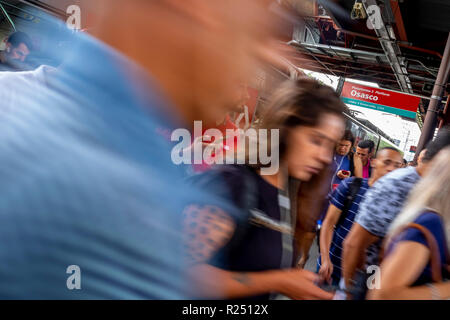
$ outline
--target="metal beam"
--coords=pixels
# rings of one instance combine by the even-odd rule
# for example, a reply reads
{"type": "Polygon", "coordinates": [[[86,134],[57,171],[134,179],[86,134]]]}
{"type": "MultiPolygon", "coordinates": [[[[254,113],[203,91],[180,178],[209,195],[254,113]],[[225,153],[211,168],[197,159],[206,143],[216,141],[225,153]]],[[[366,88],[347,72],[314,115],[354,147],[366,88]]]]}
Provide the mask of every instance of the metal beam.
{"type": "Polygon", "coordinates": [[[450,67],[450,34],[449,32],[446,45],[436,81],[434,86],[433,91],[426,115],[422,131],[417,148],[415,157],[415,161],[417,161],[418,154],[425,148],[428,142],[432,140],[436,127],[437,123],[438,106],[439,106],[449,77],[450,67]]]}
{"type": "Polygon", "coordinates": [[[67,13],[59,9],[37,0],[18,0],[18,1],[26,4],[32,7],[34,7],[53,15],[54,15],[60,18],[65,18],[68,16],[67,13]]]}
{"type": "MultiPolygon", "coordinates": [[[[394,73],[396,77],[401,90],[408,93],[413,93],[410,80],[407,74],[408,72],[406,69],[406,59],[402,55],[401,51],[396,41],[395,34],[393,30],[392,26],[385,24],[382,15],[379,20],[380,24],[381,25],[375,26],[374,30],[389,62],[394,73]]],[[[362,0],[363,5],[367,13],[371,12],[368,7],[375,6],[379,8],[375,0],[362,0]]]]}
{"type": "Polygon", "coordinates": [[[408,42],[407,35],[405,29],[404,22],[403,24],[403,19],[399,5],[398,1],[396,1],[390,0],[390,4],[395,16],[395,23],[397,27],[398,33],[401,41],[408,42]]]}
{"type": "MultiPolygon", "coordinates": [[[[379,74],[384,74],[389,76],[395,78],[395,76],[392,72],[390,65],[383,65],[385,64],[380,65],[373,63],[371,63],[374,67],[383,69],[385,70],[374,70],[369,67],[363,68],[354,66],[354,64],[368,64],[366,63],[359,63],[362,61],[358,60],[357,62],[347,59],[343,59],[339,57],[327,57],[330,59],[336,60],[339,62],[350,63],[350,65],[346,65],[347,68],[364,71],[365,72],[375,72],[379,74]],[[390,72],[387,71],[389,67],[390,72]]],[[[434,83],[435,79],[425,77],[411,73],[407,75],[411,78],[421,80],[425,82],[434,83]]],[[[336,61],[330,62],[321,60],[321,64],[336,66],[336,61]]],[[[312,61],[311,59],[303,58],[295,56],[291,58],[298,60],[305,60],[312,61]]],[[[425,71],[419,70],[410,70],[412,71],[416,71],[420,72],[425,73],[425,71]]],[[[310,51],[307,53],[312,56],[315,54],[310,51]]],[[[324,55],[320,55],[324,57],[324,55]]],[[[413,84],[413,82],[410,83],[413,84]]]]}
{"type": "Polygon", "coordinates": [[[384,54],[380,53],[376,53],[368,51],[359,50],[328,45],[320,44],[314,44],[293,40],[287,43],[290,45],[298,46],[311,49],[322,50],[327,50],[327,49],[344,54],[346,54],[350,56],[351,53],[358,55],[359,58],[362,58],[366,56],[372,58],[373,61],[377,58],[375,57],[380,57],[381,59],[386,60],[386,58],[384,54]]]}

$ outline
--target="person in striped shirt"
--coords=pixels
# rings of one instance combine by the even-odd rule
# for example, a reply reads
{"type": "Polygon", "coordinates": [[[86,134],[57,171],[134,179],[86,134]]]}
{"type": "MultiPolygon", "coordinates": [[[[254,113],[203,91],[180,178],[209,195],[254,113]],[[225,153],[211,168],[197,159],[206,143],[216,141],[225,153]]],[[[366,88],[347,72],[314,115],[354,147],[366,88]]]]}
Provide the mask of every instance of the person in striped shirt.
{"type": "Polygon", "coordinates": [[[387,147],[380,150],[371,164],[373,169],[371,177],[363,179],[353,177],[343,180],[331,196],[329,208],[321,230],[320,241],[320,250],[321,254],[318,260],[318,271],[322,280],[327,282],[334,286],[338,286],[341,276],[341,262],[342,244],[353,224],[354,219],[358,211],[359,204],[364,197],[366,192],[379,178],[396,169],[401,167],[402,163],[402,156],[398,150],[390,147],[387,147]],[[351,194],[351,189],[355,190],[353,197],[351,194]]]}

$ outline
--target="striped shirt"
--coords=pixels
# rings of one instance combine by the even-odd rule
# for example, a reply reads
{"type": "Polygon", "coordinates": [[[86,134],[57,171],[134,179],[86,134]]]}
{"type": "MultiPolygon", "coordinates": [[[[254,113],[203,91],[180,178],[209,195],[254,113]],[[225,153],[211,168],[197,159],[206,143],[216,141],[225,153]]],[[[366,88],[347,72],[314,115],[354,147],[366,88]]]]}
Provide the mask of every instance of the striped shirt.
{"type": "MultiPolygon", "coordinates": [[[[348,211],[340,213],[346,217],[340,220],[336,226],[329,252],[330,258],[333,265],[333,271],[332,278],[338,281],[341,276],[341,267],[342,243],[352,227],[356,214],[359,208],[359,204],[364,198],[364,196],[369,187],[368,183],[368,179],[362,179],[362,183],[348,211]]],[[[338,187],[334,191],[331,195],[330,203],[340,210],[343,210],[347,196],[349,195],[351,185],[355,178],[351,177],[342,181],[338,187]]],[[[319,256],[318,261],[318,268],[321,268],[321,259],[319,256]]]]}

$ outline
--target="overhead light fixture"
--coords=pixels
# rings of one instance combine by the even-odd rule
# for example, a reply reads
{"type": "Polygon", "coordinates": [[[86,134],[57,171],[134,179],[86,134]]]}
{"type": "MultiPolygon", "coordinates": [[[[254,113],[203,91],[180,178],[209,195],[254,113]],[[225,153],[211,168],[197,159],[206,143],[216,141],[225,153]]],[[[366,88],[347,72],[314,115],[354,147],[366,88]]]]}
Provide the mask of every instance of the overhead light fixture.
{"type": "Polygon", "coordinates": [[[353,6],[353,8],[351,12],[351,19],[355,20],[358,19],[363,19],[367,18],[367,14],[361,1],[356,0],[353,6]]]}

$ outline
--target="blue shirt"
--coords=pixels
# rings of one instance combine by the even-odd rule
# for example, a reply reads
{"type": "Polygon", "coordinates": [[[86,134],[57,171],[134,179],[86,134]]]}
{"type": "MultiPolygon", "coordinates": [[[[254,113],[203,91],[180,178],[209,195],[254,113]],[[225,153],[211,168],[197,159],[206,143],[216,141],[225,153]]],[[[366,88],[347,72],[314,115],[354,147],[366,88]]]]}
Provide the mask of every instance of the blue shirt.
{"type": "MultiPolygon", "coordinates": [[[[336,225],[329,253],[331,262],[333,263],[333,271],[332,278],[338,281],[340,279],[342,267],[341,266],[342,244],[345,238],[349,232],[353,224],[355,216],[358,212],[360,203],[364,198],[366,193],[369,188],[368,179],[362,179],[361,187],[360,188],[347,212],[341,212],[344,218],[336,225]]],[[[350,186],[355,178],[351,177],[352,178],[345,179],[334,191],[331,196],[330,203],[340,210],[344,210],[345,201],[350,191],[350,186]]],[[[319,255],[318,262],[318,269],[321,265],[321,259],[319,255]]]]}
{"type": "Polygon", "coordinates": [[[348,157],[348,155],[344,156],[339,155],[335,153],[333,157],[332,168],[333,176],[330,182],[329,191],[325,200],[324,198],[324,202],[322,210],[320,214],[319,223],[321,223],[325,218],[328,208],[329,204],[329,200],[333,191],[333,185],[340,184],[343,180],[344,179],[340,179],[337,175],[337,172],[341,170],[345,170],[350,171],[350,161],[348,157]]]}
{"type": "MultiPolygon", "coordinates": [[[[438,214],[431,212],[423,212],[413,223],[419,224],[429,230],[436,240],[438,245],[442,268],[443,276],[449,277],[449,275],[444,267],[446,261],[447,243],[444,223],[438,214]]],[[[418,229],[410,228],[401,233],[400,235],[396,236],[389,248],[386,255],[390,254],[396,245],[403,241],[413,241],[421,244],[429,248],[425,236],[418,229]]],[[[430,263],[429,262],[414,283],[413,286],[423,285],[424,284],[433,282],[430,263]]]]}
{"type": "Polygon", "coordinates": [[[333,167],[334,177],[333,175],[332,185],[341,183],[344,179],[341,179],[336,175],[338,171],[343,170],[350,171],[350,161],[347,154],[344,156],[336,154],[334,156],[332,165],[333,167]]]}
{"type": "Polygon", "coordinates": [[[386,234],[390,225],[394,219],[402,209],[410,191],[421,178],[414,167],[408,167],[395,170],[377,180],[367,193],[364,200],[361,204],[358,214],[355,220],[362,227],[372,234],[381,239],[368,247],[367,254],[367,265],[379,265],[379,254],[382,243],[382,239],[386,234]]]}
{"type": "Polygon", "coordinates": [[[72,41],[73,45],[70,51],[64,52],[64,64],[40,87],[18,87],[7,113],[1,114],[0,151],[0,298],[5,299],[173,299],[186,298],[183,290],[186,285],[183,261],[181,213],[187,198],[206,195],[202,191],[184,187],[182,182],[183,174],[170,160],[170,144],[155,132],[161,126],[172,128],[177,126],[177,119],[168,115],[173,109],[158,91],[157,86],[135,65],[110,48],[86,35],[77,35],[72,41]],[[77,265],[81,270],[81,290],[69,290],[66,283],[70,275],[65,272],[70,265],[77,265]],[[138,88],[141,83],[150,84],[144,88],[138,88]]]}

